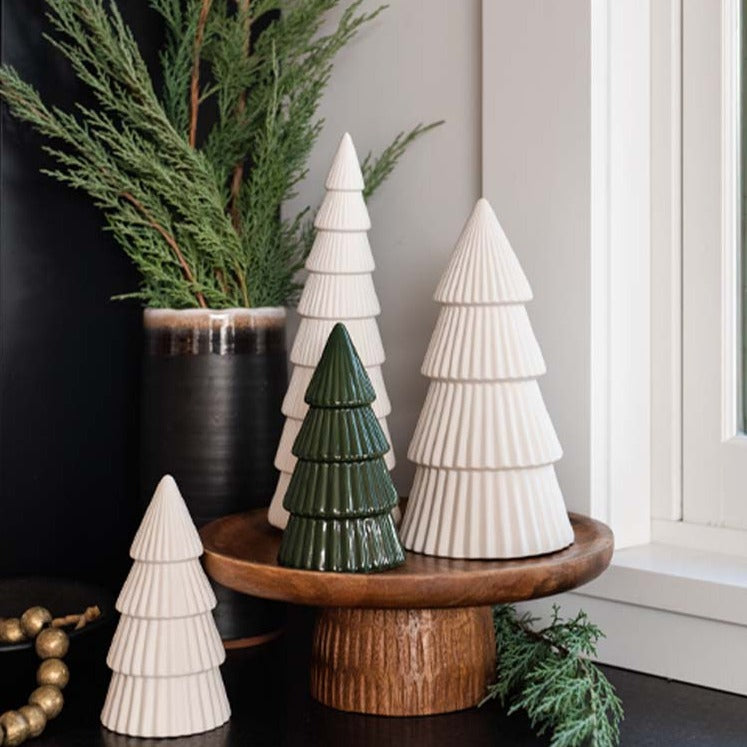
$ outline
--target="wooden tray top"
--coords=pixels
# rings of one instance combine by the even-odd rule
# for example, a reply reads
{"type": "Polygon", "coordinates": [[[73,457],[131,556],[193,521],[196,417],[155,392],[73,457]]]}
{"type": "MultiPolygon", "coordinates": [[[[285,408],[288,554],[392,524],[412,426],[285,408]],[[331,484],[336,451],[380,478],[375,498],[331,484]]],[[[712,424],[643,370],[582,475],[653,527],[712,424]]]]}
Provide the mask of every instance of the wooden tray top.
{"type": "Polygon", "coordinates": [[[279,566],[276,560],[282,533],[267,523],[265,508],[222,518],[207,525],[201,530],[207,573],[220,584],[246,594],[298,604],[327,607],[412,608],[469,607],[512,602],[542,597],[573,589],[597,577],[608,566],[612,556],[614,542],[611,530],[602,523],[580,515],[570,514],[575,536],[574,544],[559,552],[527,559],[488,561],[437,558],[408,552],[404,566],[383,573],[371,574],[351,574],[297,570],[279,566]]]}

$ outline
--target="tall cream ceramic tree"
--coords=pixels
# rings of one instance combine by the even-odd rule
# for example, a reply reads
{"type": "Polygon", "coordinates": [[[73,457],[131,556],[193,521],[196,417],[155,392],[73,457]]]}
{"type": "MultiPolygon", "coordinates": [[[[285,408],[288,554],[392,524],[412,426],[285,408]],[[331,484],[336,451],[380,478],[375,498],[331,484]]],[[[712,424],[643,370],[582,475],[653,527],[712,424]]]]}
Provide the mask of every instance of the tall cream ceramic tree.
{"type": "MultiPolygon", "coordinates": [[[[329,334],[336,323],[344,322],[376,392],[376,399],[372,406],[390,444],[391,439],[385,420],[391,409],[382,374],[385,356],[376,318],[381,311],[371,275],[375,267],[367,233],[372,226],[363,196],[364,183],[354,145],[348,133],[342,138],[325,183],[326,194],[315,219],[316,237],[305,266],[309,273],[298,307],[301,322],[290,354],[290,360],[294,367],[282,410],[286,418],[274,465],[281,472],[268,514],[269,523],[284,530],[289,516],[282,504],[296,461],[291,450],[308,408],[304,396],[329,334]]],[[[395,462],[391,449],[386,456],[386,464],[391,470],[395,462]]]]}
{"type": "Polygon", "coordinates": [[[138,737],[169,737],[199,733],[216,728],[230,719],[230,708],[219,668],[226,657],[212,614],[217,601],[199,560],[203,550],[199,536],[175,481],[168,474],[160,481],[131,547],[130,554],[135,561],[115,605],[121,616],[106,662],[113,673],[101,717],[103,725],[112,731],[138,737]]]}
{"type": "Polygon", "coordinates": [[[403,543],[408,550],[432,555],[463,558],[507,558],[537,555],[561,549],[573,542],[573,534],[553,465],[563,454],[536,380],[545,373],[545,364],[524,306],[533,297],[528,281],[489,203],[481,198],[467,222],[434,297],[443,305],[421,370],[431,381],[407,456],[418,466],[401,530],[403,543]]]}

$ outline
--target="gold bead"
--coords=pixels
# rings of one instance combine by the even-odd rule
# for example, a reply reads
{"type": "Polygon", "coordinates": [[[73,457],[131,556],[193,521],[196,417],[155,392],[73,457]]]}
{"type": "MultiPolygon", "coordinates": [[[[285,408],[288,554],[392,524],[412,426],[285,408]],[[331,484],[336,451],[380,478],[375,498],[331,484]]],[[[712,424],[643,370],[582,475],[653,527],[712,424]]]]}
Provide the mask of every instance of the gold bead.
{"type": "Polygon", "coordinates": [[[55,718],[61,711],[64,703],[64,699],[61,690],[57,687],[50,685],[44,685],[33,691],[29,698],[29,704],[40,706],[44,712],[48,720],[55,718]]]}
{"type": "Polygon", "coordinates": [[[24,633],[29,638],[34,638],[38,635],[45,625],[52,621],[52,616],[48,609],[39,606],[35,606],[25,611],[19,620],[24,633]]]}
{"type": "Polygon", "coordinates": [[[18,709],[18,712],[25,718],[29,725],[29,737],[33,738],[40,735],[43,731],[46,725],[47,721],[46,715],[41,707],[37,705],[26,705],[18,709]]]}
{"type": "Polygon", "coordinates": [[[8,618],[0,622],[0,642],[12,644],[20,643],[25,640],[25,636],[19,618],[8,618]]]}
{"type": "Polygon", "coordinates": [[[56,628],[46,628],[40,632],[36,638],[35,647],[37,655],[42,659],[55,658],[61,658],[65,656],[69,647],[69,640],[67,635],[63,630],[56,628]]]}
{"type": "Polygon", "coordinates": [[[0,725],[4,728],[5,734],[3,745],[5,747],[15,747],[23,743],[28,737],[30,733],[30,727],[28,721],[17,711],[10,710],[0,716],[0,725]]]}
{"type": "Polygon", "coordinates": [[[37,681],[38,685],[52,685],[62,689],[69,683],[69,670],[66,664],[60,659],[54,658],[43,660],[37,671],[37,681]]]}

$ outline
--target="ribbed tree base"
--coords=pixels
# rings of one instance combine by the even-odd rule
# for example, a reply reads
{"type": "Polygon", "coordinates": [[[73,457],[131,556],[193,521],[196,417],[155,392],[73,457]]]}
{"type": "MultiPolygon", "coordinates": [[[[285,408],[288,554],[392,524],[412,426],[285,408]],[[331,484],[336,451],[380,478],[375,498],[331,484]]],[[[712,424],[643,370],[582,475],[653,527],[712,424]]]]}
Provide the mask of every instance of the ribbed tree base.
{"type": "Polygon", "coordinates": [[[299,569],[348,573],[365,573],[380,572],[401,565],[406,561],[391,512],[376,516],[334,520],[315,519],[291,514],[278,551],[278,561],[280,565],[299,569]]]}
{"type": "Polygon", "coordinates": [[[314,698],[326,705],[343,711],[392,716],[413,716],[451,712],[475,706],[484,696],[495,675],[495,641],[490,607],[443,609],[374,609],[326,608],[319,613],[314,633],[311,670],[311,691],[314,698]]]}

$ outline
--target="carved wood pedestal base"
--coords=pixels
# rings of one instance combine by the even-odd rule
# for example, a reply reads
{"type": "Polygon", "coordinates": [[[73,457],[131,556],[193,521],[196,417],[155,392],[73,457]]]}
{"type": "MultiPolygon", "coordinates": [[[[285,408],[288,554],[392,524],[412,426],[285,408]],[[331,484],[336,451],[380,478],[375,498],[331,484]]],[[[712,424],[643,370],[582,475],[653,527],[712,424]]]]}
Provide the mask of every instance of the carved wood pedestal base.
{"type": "Polygon", "coordinates": [[[311,670],[311,695],[324,704],[343,711],[392,716],[411,716],[443,713],[469,708],[480,702],[495,674],[495,641],[490,607],[430,609],[381,609],[325,608],[320,611],[314,631],[311,670]]]}

